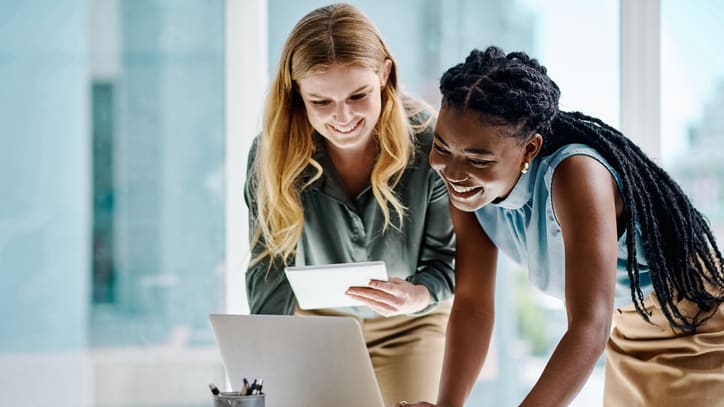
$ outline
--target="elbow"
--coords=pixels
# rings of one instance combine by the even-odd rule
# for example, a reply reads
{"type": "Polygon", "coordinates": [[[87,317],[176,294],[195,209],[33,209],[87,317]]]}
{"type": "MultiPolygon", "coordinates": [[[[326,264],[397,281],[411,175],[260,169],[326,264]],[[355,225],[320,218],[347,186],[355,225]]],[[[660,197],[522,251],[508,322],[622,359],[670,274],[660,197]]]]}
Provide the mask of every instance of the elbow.
{"type": "Polygon", "coordinates": [[[609,315],[609,318],[596,318],[581,324],[572,324],[569,328],[569,330],[574,336],[579,338],[586,343],[586,347],[596,358],[604,352],[610,335],[611,327],[611,319],[609,315]]]}
{"type": "Polygon", "coordinates": [[[604,352],[610,335],[611,327],[611,318],[609,317],[592,323],[586,335],[589,339],[592,351],[597,355],[599,355],[604,352]]]}
{"type": "Polygon", "coordinates": [[[598,329],[594,336],[592,342],[593,348],[598,355],[602,354],[605,350],[610,336],[611,324],[607,323],[603,329],[598,329]]]}
{"type": "Polygon", "coordinates": [[[597,348],[601,353],[605,351],[606,346],[610,337],[612,326],[612,316],[609,307],[604,311],[596,318],[595,331],[596,344],[598,345],[597,348]]]}

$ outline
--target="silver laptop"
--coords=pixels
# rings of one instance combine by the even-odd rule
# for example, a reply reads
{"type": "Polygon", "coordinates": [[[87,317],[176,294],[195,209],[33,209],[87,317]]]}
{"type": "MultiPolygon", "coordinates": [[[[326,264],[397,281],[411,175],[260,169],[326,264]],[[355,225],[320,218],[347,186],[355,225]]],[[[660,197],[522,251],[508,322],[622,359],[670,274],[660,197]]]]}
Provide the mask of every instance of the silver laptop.
{"type": "Polygon", "coordinates": [[[263,391],[265,395],[265,407],[385,407],[376,379],[360,326],[356,319],[344,317],[210,314],[209,318],[233,391],[241,388],[244,379],[263,379],[263,391]]]}

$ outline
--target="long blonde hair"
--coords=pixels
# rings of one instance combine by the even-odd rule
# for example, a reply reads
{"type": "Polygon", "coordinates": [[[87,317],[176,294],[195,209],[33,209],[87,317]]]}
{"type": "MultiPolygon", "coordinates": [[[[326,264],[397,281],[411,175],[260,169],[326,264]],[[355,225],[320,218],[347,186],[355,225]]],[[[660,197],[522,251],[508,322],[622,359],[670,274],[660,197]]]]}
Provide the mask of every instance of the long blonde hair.
{"type": "Polygon", "coordinates": [[[322,176],[323,168],[313,157],[315,151],[314,130],[308,120],[297,82],[306,76],[324,71],[332,65],[352,66],[372,69],[380,75],[386,60],[391,60],[391,68],[387,82],[381,92],[381,113],[374,130],[378,148],[378,155],[371,174],[371,189],[383,213],[385,230],[391,223],[389,205],[393,207],[401,227],[405,208],[395,195],[393,189],[399,181],[414,152],[413,137],[418,128],[409,125],[408,116],[427,109],[423,105],[399,94],[395,63],[377,29],[363,13],[351,5],[340,3],[316,9],[304,16],[292,30],[283,47],[277,72],[270,87],[264,107],[263,128],[252,169],[252,187],[256,195],[256,222],[252,239],[252,247],[261,242],[264,248],[252,261],[252,265],[268,256],[285,264],[296,249],[297,242],[303,230],[303,210],[299,195],[302,190],[322,176]],[[315,175],[302,184],[301,173],[311,165],[315,168],[315,175]]]}

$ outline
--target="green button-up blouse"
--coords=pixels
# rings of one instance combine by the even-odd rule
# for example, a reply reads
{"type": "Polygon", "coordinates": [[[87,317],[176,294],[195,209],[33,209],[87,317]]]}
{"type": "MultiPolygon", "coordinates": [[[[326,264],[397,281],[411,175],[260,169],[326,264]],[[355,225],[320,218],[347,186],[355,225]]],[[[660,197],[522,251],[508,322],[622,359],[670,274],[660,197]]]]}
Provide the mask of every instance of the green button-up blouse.
{"type": "MultiPolygon", "coordinates": [[[[454,256],[454,234],[449,215],[447,190],[441,179],[429,165],[428,157],[432,144],[432,127],[416,135],[416,152],[395,190],[398,198],[407,209],[401,230],[390,226],[383,232],[384,217],[369,185],[354,200],[349,197],[322,143],[320,135],[315,133],[318,143],[314,158],[323,166],[323,175],[299,194],[304,210],[303,231],[296,249],[296,256],[289,265],[314,265],[381,260],[386,263],[388,275],[426,286],[431,294],[431,305],[420,313],[429,312],[438,302],[452,297],[454,286],[453,264],[454,256]]],[[[246,286],[251,314],[293,314],[296,304],[295,297],[280,265],[269,267],[268,258],[246,269],[246,286]]],[[[249,211],[250,237],[255,224],[256,202],[247,171],[245,198],[249,211]]],[[[380,316],[367,306],[340,308],[344,312],[364,318],[380,316]]],[[[249,170],[254,159],[257,143],[255,139],[249,155],[249,170]]],[[[397,220],[394,210],[390,209],[391,218],[396,226],[397,220]]],[[[252,248],[252,257],[260,252],[260,247],[252,248]]]]}

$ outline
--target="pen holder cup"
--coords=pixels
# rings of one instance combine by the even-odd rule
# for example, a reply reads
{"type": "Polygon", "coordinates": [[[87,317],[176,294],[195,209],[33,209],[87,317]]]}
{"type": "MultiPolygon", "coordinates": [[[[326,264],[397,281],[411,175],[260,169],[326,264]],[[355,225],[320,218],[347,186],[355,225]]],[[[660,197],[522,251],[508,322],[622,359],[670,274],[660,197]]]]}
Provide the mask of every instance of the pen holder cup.
{"type": "Polygon", "coordinates": [[[223,392],[218,395],[213,396],[214,402],[213,407],[264,407],[265,403],[265,394],[251,395],[242,395],[238,392],[223,392]]]}

